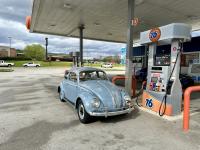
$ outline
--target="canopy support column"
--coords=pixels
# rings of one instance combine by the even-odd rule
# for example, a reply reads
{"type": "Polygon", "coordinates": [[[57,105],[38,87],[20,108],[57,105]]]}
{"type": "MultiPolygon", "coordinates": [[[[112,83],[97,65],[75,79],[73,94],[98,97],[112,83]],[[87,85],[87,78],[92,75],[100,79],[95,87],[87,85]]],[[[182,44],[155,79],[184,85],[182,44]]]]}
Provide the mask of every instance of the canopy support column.
{"type": "Polygon", "coordinates": [[[83,64],[83,30],[85,29],[83,24],[79,26],[80,36],[80,65],[82,68],[83,64]]]}
{"type": "Polygon", "coordinates": [[[127,40],[126,57],[126,70],[125,74],[126,78],[125,83],[125,90],[130,94],[128,95],[132,95],[132,73],[133,75],[132,70],[133,68],[132,67],[133,47],[133,28],[134,28],[132,24],[132,20],[134,19],[134,14],[135,0],[128,0],[128,25],[127,40]]]}

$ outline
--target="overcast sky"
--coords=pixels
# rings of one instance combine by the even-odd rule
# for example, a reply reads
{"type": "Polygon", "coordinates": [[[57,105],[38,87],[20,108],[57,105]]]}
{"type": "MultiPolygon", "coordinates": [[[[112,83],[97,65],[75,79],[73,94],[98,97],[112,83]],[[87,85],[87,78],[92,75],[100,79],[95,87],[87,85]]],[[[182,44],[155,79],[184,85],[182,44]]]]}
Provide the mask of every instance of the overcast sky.
{"type": "MultiPolygon", "coordinates": [[[[32,5],[32,0],[0,0],[0,45],[4,45],[9,46],[9,41],[8,37],[12,37],[12,47],[19,49],[22,49],[28,44],[38,43],[44,45],[46,36],[49,38],[49,52],[60,53],[68,53],[71,51],[79,50],[79,39],[63,37],[56,36],[44,35],[33,33],[29,33],[25,26],[25,17],[29,15],[31,15],[32,5]]],[[[119,55],[120,53],[120,49],[126,45],[124,44],[114,43],[95,41],[88,40],[84,40],[84,51],[85,56],[98,56],[115,55],[119,55]]],[[[192,36],[199,36],[199,32],[195,32],[192,36]]]]}
{"type": "MultiPolygon", "coordinates": [[[[49,37],[49,46],[48,48],[49,52],[60,53],[68,53],[71,51],[79,50],[79,39],[74,38],[60,37],[59,36],[43,35],[35,33],[29,33],[25,26],[25,17],[29,15],[31,15],[32,5],[32,0],[0,0],[0,45],[10,46],[9,45],[9,41],[8,37],[12,37],[12,47],[19,49],[22,49],[28,44],[38,43],[44,45],[45,41],[45,37],[49,37]]],[[[85,40],[84,41],[84,48],[85,56],[96,56],[119,55],[120,53],[120,49],[126,45],[124,44],[114,43],[97,41],[85,40]]]]}

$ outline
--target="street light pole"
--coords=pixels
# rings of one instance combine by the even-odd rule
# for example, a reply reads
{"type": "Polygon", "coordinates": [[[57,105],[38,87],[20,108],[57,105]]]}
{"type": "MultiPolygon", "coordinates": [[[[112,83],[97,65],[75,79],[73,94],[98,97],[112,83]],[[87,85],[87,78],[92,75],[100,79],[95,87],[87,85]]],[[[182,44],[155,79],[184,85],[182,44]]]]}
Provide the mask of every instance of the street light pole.
{"type": "Polygon", "coordinates": [[[8,52],[8,57],[10,57],[11,53],[11,43],[12,37],[8,37],[10,44],[10,50],[8,52]]]}
{"type": "Polygon", "coordinates": [[[47,37],[45,38],[46,44],[45,42],[46,50],[46,62],[48,58],[48,48],[47,50],[48,46],[48,38],[47,37]]]}

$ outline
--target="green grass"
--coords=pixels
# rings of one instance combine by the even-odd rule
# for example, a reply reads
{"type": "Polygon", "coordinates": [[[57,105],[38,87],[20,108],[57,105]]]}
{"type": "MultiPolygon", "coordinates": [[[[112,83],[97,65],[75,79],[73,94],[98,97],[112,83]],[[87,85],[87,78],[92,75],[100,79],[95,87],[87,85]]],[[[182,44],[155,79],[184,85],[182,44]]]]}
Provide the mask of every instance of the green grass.
{"type": "MultiPolygon", "coordinates": [[[[54,61],[50,62],[40,61],[34,61],[34,63],[38,63],[42,66],[40,67],[70,67],[72,66],[72,62],[61,62],[63,61],[58,62],[54,61]]],[[[15,64],[15,67],[22,67],[23,65],[24,64],[32,61],[8,61],[6,62],[11,62],[15,64]]],[[[85,62],[84,66],[95,67],[101,67],[101,64],[103,63],[94,64],[88,63],[90,64],[86,63],[85,62]]],[[[115,69],[121,68],[120,69],[124,67],[124,65],[119,64],[114,64],[113,67],[115,69]]],[[[111,70],[113,70],[112,68],[111,70]]]]}
{"type": "MultiPolygon", "coordinates": [[[[85,66],[94,67],[101,67],[102,63],[94,64],[88,63],[84,63],[85,66]]],[[[113,64],[113,67],[124,67],[124,65],[118,64],[113,64]]]]}
{"type": "MultiPolygon", "coordinates": [[[[40,67],[71,67],[72,65],[72,63],[70,62],[57,62],[51,61],[53,62],[38,61],[34,61],[34,63],[38,63],[42,66],[40,67]]],[[[23,65],[24,64],[28,62],[32,62],[30,61],[7,61],[10,62],[15,63],[15,67],[22,67],[23,65]]]]}

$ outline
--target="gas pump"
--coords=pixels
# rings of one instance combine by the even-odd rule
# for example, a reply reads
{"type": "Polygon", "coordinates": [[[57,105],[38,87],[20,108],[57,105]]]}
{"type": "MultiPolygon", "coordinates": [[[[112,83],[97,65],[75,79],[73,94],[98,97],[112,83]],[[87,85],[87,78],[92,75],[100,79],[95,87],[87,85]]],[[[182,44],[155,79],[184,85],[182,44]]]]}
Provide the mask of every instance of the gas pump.
{"type": "Polygon", "coordinates": [[[180,65],[180,56],[182,48],[182,43],[190,40],[191,38],[190,34],[191,30],[191,27],[185,24],[179,23],[173,23],[159,28],[155,28],[149,31],[141,32],[140,36],[140,40],[141,44],[149,47],[148,66],[148,71],[146,89],[144,89],[142,99],[142,106],[150,110],[157,112],[161,116],[166,115],[170,116],[179,114],[181,112],[182,92],[182,87],[179,79],[180,65]],[[156,55],[157,46],[169,44],[172,45],[171,46],[171,50],[170,55],[156,55]]]}

